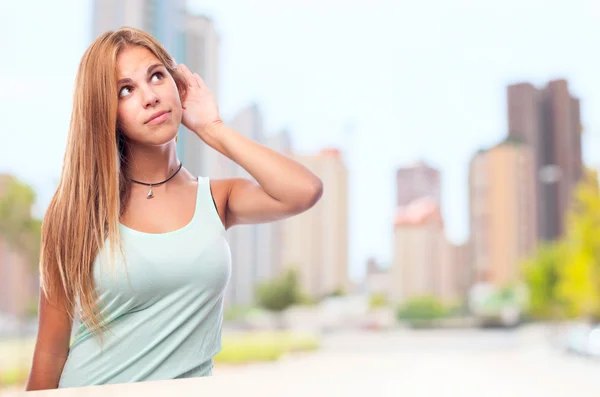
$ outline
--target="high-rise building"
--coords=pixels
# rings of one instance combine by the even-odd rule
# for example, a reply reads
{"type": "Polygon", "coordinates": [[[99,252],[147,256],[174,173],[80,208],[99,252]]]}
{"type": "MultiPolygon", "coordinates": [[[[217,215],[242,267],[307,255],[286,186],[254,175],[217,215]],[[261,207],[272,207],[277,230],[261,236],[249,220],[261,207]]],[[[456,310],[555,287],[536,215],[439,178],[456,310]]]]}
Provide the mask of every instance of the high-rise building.
{"type": "MultiPolygon", "coordinates": [[[[259,229],[263,228],[263,238],[259,238],[260,242],[264,240],[265,244],[259,246],[259,259],[262,257],[269,257],[262,262],[270,263],[269,276],[274,277],[282,273],[284,268],[283,257],[283,246],[284,220],[270,223],[265,227],[259,224],[259,229]]],[[[273,135],[267,137],[267,146],[276,151],[291,158],[292,154],[290,135],[288,131],[283,130],[273,135]]]]}
{"type": "MultiPolygon", "coordinates": [[[[272,224],[255,224],[253,225],[238,225],[228,230],[228,239],[231,250],[233,266],[231,277],[226,297],[226,305],[248,305],[254,302],[255,296],[255,289],[258,283],[274,278],[275,266],[273,262],[271,232],[272,224]]],[[[231,127],[239,133],[261,144],[267,144],[261,115],[257,105],[253,104],[239,112],[230,123],[231,127]]],[[[250,174],[237,164],[221,155],[224,165],[222,177],[237,177],[253,179],[250,174]]]]}
{"type": "Polygon", "coordinates": [[[446,245],[443,220],[438,202],[432,197],[423,197],[412,201],[408,205],[399,207],[394,224],[394,256],[390,271],[390,292],[389,297],[392,303],[400,303],[411,298],[421,296],[440,296],[441,270],[444,252],[446,245]]]}
{"type": "Polygon", "coordinates": [[[293,267],[297,269],[302,289],[311,297],[320,298],[330,294],[340,289],[345,291],[349,289],[348,261],[348,173],[340,151],[336,149],[326,149],[315,155],[293,155],[292,158],[305,166],[322,180],[324,188],[322,197],[312,208],[303,213],[285,220],[283,224],[283,263],[285,267],[293,267]]]}
{"type": "Polygon", "coordinates": [[[391,268],[391,297],[393,301],[398,302],[420,295],[431,295],[446,301],[455,301],[463,297],[464,293],[457,275],[464,263],[455,246],[446,240],[440,207],[441,203],[441,172],[421,161],[413,165],[398,169],[396,175],[398,212],[395,223],[394,261],[391,268]]]}
{"type": "Polygon", "coordinates": [[[538,203],[536,222],[537,222],[538,238],[545,241],[558,239],[563,235],[566,214],[571,202],[573,190],[582,175],[582,169],[580,105],[579,100],[571,95],[566,80],[555,80],[550,82],[541,90],[526,82],[508,86],[507,91],[509,137],[522,140],[530,146],[535,160],[534,174],[535,196],[538,203]]]}
{"type": "Polygon", "coordinates": [[[467,243],[456,245],[445,239],[443,239],[441,244],[439,274],[438,281],[439,279],[437,294],[440,299],[446,302],[459,303],[465,303],[470,285],[470,266],[468,248],[467,243]]]}
{"type": "Polygon", "coordinates": [[[390,293],[390,272],[388,268],[383,268],[376,262],[375,258],[369,258],[367,262],[367,266],[363,289],[367,293],[372,296],[376,294],[384,295],[387,300],[390,293]]]}
{"type": "Polygon", "coordinates": [[[473,278],[469,242],[467,241],[464,243],[452,246],[452,258],[454,265],[454,278],[458,297],[464,299],[467,297],[473,278]]]}
{"type": "Polygon", "coordinates": [[[519,272],[521,261],[534,251],[537,243],[536,212],[534,173],[535,162],[533,152],[529,146],[514,139],[509,139],[489,149],[479,151],[471,161],[469,175],[470,219],[471,235],[470,248],[475,282],[487,282],[500,286],[519,280],[519,272]]]}
{"type": "Polygon", "coordinates": [[[413,165],[398,169],[396,174],[397,184],[397,206],[405,206],[414,200],[424,197],[430,197],[436,200],[438,203],[441,202],[440,185],[440,174],[439,170],[435,169],[420,161],[413,165]]]}
{"type": "MultiPolygon", "coordinates": [[[[124,25],[140,29],[150,34],[157,39],[177,62],[186,64],[192,72],[197,73],[201,76],[217,100],[219,96],[219,38],[213,23],[209,18],[199,15],[191,15],[185,12],[185,0],[130,0],[126,1],[106,0],[93,0],[93,33],[94,39],[105,31],[118,29],[124,25]]],[[[221,155],[207,145],[193,133],[183,126],[180,126],[177,146],[178,156],[188,170],[194,175],[220,177],[227,174],[226,165],[221,155]]]]}
{"type": "MultiPolygon", "coordinates": [[[[197,16],[186,14],[184,27],[185,43],[185,57],[180,62],[185,63],[193,73],[198,73],[202,78],[217,101],[219,100],[219,52],[220,40],[212,20],[204,16],[197,16]]],[[[226,159],[219,153],[210,147],[185,127],[181,127],[178,140],[178,153],[179,157],[189,171],[195,175],[218,177],[222,177],[228,174],[226,159]]]]}
{"type": "Polygon", "coordinates": [[[92,40],[107,31],[117,29],[124,26],[133,27],[145,31],[157,39],[178,62],[183,62],[179,59],[184,55],[182,26],[184,26],[185,0],[93,0],[92,9],[93,14],[92,21],[92,40]]]}

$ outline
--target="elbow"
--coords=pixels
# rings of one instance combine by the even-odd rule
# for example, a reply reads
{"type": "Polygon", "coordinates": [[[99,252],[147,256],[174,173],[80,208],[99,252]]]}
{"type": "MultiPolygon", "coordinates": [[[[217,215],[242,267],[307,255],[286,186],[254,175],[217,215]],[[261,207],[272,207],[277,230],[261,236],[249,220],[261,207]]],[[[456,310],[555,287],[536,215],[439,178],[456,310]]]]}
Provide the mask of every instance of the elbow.
{"type": "Polygon", "coordinates": [[[311,208],[321,199],[323,192],[323,184],[320,178],[315,177],[314,181],[308,185],[304,194],[301,195],[302,199],[297,203],[297,212],[302,212],[307,210],[311,208]]]}

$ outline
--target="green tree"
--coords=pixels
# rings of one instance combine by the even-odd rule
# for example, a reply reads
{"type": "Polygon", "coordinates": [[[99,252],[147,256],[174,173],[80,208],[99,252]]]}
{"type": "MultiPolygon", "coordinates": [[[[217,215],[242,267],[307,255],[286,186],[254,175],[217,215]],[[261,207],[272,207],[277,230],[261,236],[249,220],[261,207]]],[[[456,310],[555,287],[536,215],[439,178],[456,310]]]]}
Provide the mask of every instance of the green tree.
{"type": "Polygon", "coordinates": [[[421,296],[412,298],[403,303],[398,309],[397,314],[397,318],[400,320],[406,320],[410,322],[428,321],[443,318],[449,314],[447,309],[443,303],[437,298],[433,296],[421,296]]]}
{"type": "Polygon", "coordinates": [[[40,251],[41,220],[35,219],[31,213],[31,209],[35,201],[35,194],[32,188],[26,184],[19,181],[14,177],[6,175],[0,175],[0,239],[4,240],[11,249],[23,255],[26,259],[31,269],[37,271],[40,251]]]}
{"type": "Polygon", "coordinates": [[[369,307],[370,309],[374,309],[381,308],[387,306],[388,302],[387,297],[385,293],[380,292],[378,293],[374,293],[370,296],[369,301],[369,307]]]}
{"type": "Polygon", "coordinates": [[[563,305],[557,292],[560,273],[560,266],[566,261],[565,244],[560,243],[542,244],[534,255],[524,263],[523,270],[524,278],[529,290],[529,298],[528,307],[529,315],[538,319],[554,319],[562,316],[563,309],[563,305]]]}
{"type": "Polygon", "coordinates": [[[331,297],[338,297],[345,296],[346,294],[344,289],[342,289],[344,288],[339,286],[333,290],[329,295],[331,297]]]}
{"type": "Polygon", "coordinates": [[[303,299],[300,289],[297,277],[297,272],[293,269],[288,269],[282,276],[274,280],[258,285],[256,289],[258,304],[265,309],[277,312],[281,312],[290,306],[296,304],[301,303],[303,299]]]}
{"type": "Polygon", "coordinates": [[[535,318],[557,319],[562,318],[587,318],[600,321],[600,232],[600,197],[597,176],[594,172],[587,170],[575,190],[572,205],[567,218],[565,235],[561,240],[540,246],[535,255],[524,264],[524,275],[529,291],[529,314],[535,318]]]}
{"type": "Polygon", "coordinates": [[[572,317],[586,317],[600,321],[600,196],[596,174],[588,171],[575,191],[574,204],[569,214],[565,241],[567,258],[564,265],[560,269],[559,283],[557,287],[557,293],[564,300],[567,316],[572,317]]]}

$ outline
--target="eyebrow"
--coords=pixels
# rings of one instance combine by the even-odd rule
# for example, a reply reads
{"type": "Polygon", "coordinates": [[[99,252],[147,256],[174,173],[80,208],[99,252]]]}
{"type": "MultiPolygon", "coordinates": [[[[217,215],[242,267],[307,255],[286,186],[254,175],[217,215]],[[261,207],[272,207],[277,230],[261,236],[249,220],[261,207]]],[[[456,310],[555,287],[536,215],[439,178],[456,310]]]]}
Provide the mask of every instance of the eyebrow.
{"type": "MultiPolygon", "coordinates": [[[[156,67],[165,66],[161,63],[157,63],[149,66],[147,70],[147,74],[150,74],[156,67]]],[[[133,81],[129,78],[125,78],[118,80],[117,84],[119,85],[127,83],[132,83],[133,81]]]]}

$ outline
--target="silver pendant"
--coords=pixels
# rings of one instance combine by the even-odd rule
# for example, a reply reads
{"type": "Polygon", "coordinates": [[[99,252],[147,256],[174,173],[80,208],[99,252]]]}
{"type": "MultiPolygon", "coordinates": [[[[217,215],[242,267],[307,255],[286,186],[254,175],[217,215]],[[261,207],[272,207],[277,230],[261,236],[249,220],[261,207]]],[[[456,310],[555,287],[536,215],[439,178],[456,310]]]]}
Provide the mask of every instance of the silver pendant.
{"type": "Polygon", "coordinates": [[[150,199],[154,197],[153,191],[152,189],[152,185],[150,185],[150,189],[147,196],[147,199],[150,199]]]}

